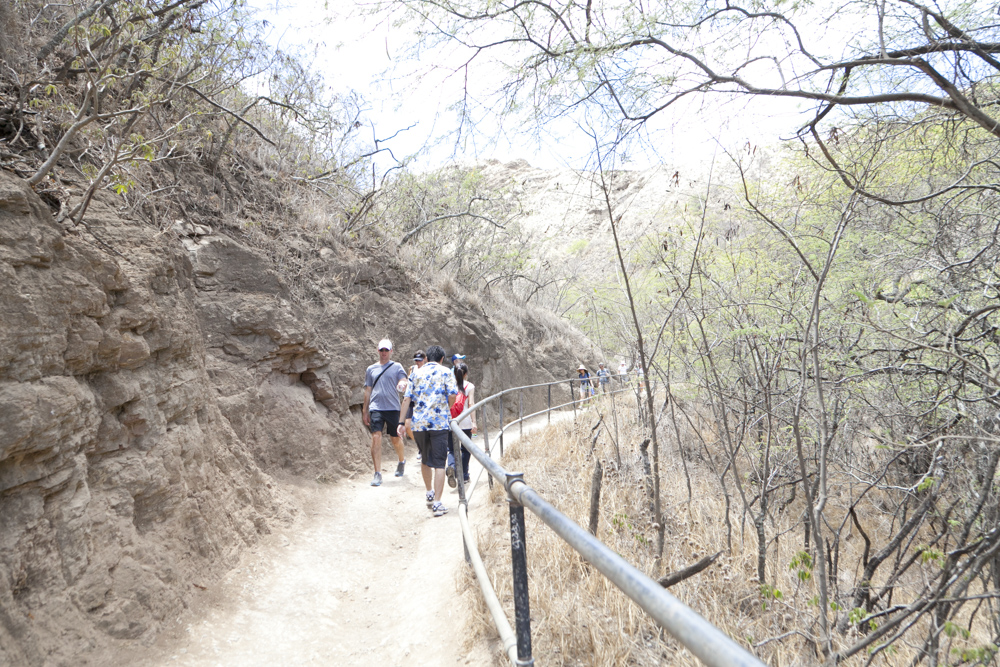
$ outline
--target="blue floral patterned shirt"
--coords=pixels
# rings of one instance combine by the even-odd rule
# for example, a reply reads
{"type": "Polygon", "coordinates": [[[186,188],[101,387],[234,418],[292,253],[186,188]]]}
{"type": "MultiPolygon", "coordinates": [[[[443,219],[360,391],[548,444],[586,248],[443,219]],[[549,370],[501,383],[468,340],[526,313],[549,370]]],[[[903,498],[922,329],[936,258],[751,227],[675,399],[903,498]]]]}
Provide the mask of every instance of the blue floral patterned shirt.
{"type": "Polygon", "coordinates": [[[412,373],[404,396],[410,399],[414,407],[413,413],[412,430],[417,431],[446,430],[449,428],[450,412],[448,397],[459,394],[453,371],[435,362],[429,362],[412,373]]]}

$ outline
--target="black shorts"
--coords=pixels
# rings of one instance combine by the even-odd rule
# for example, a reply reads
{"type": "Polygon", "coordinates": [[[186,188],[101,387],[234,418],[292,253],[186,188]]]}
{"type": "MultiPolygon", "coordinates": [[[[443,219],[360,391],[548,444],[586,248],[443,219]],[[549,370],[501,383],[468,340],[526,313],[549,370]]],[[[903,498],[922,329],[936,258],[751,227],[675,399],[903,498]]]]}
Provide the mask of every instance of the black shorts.
{"type": "Polygon", "coordinates": [[[397,437],[400,413],[398,410],[392,411],[370,411],[370,432],[374,433],[383,431],[383,427],[387,427],[389,437],[397,437]]]}
{"type": "Polygon", "coordinates": [[[449,448],[449,430],[433,430],[431,431],[413,431],[414,437],[421,455],[421,463],[429,468],[444,469],[447,464],[447,455],[449,448]]]}

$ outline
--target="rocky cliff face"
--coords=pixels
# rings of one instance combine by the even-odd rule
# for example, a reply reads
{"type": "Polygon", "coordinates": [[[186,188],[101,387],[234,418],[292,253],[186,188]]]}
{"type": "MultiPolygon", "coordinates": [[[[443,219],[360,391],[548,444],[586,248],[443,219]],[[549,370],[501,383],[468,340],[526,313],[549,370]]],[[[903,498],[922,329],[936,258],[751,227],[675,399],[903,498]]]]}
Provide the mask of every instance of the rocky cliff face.
{"type": "Polygon", "coordinates": [[[0,175],[0,476],[0,664],[69,664],[108,637],[128,640],[153,632],[164,618],[184,605],[197,570],[210,574],[233,563],[242,549],[268,529],[269,522],[288,514],[246,445],[223,415],[209,374],[193,268],[184,248],[164,235],[120,222],[106,209],[98,209],[91,224],[119,256],[59,228],[39,200],[19,180],[0,175]]]}
{"type": "Polygon", "coordinates": [[[62,228],[24,182],[0,172],[0,477],[0,665],[83,665],[116,640],[151,640],[163,622],[185,606],[193,592],[225,570],[276,521],[291,521],[296,510],[280,491],[280,479],[290,475],[330,480],[368,468],[367,438],[360,424],[363,370],[373,359],[376,340],[393,337],[404,365],[413,350],[435,342],[467,354],[483,392],[500,386],[567,376],[586,344],[581,338],[571,350],[536,324],[527,327],[529,340],[504,340],[486,315],[430,287],[408,283],[405,267],[388,257],[373,259],[299,239],[302,252],[312,255],[311,298],[301,297],[264,254],[208,228],[180,224],[166,233],[122,218],[106,203],[96,202],[88,215],[89,232],[62,228]]]}

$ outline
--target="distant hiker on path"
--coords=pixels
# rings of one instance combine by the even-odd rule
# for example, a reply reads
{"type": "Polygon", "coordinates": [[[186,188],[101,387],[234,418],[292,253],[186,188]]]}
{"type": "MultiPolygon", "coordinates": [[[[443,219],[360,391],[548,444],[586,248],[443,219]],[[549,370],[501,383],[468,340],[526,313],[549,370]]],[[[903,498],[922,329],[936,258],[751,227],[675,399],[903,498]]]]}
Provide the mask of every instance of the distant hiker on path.
{"type": "MultiPolygon", "coordinates": [[[[412,429],[421,457],[421,472],[425,483],[427,504],[436,518],[443,515],[449,510],[442,503],[449,438],[450,409],[458,394],[458,388],[452,370],[440,365],[446,353],[441,346],[433,345],[426,349],[427,363],[413,374],[407,387],[402,406],[404,413],[412,402],[414,406],[412,429]]],[[[398,427],[399,436],[403,434],[403,425],[398,427]]]]}
{"type": "Polygon", "coordinates": [[[395,475],[399,477],[403,476],[405,461],[403,444],[399,425],[400,417],[400,407],[399,392],[407,378],[406,371],[399,363],[391,361],[392,343],[389,339],[382,339],[378,344],[379,362],[366,368],[364,397],[362,411],[363,423],[372,433],[371,452],[374,468],[374,475],[371,486],[380,486],[382,482],[381,467],[381,440],[384,427],[399,458],[395,475]]]}
{"type": "Polygon", "coordinates": [[[582,365],[578,369],[578,377],[580,384],[580,400],[585,400],[590,396],[591,388],[591,377],[588,370],[582,365]]]}
{"type": "MultiPolygon", "coordinates": [[[[475,405],[475,385],[468,378],[469,369],[466,363],[459,361],[454,367],[454,373],[459,392],[466,397],[461,411],[456,412],[458,401],[453,404],[452,408],[453,418],[475,405]]],[[[448,456],[448,466],[446,470],[446,476],[450,487],[455,488],[457,484],[455,465],[456,448],[453,433],[449,430],[449,437],[452,438],[450,450],[448,456]]],[[[459,422],[459,426],[470,439],[478,430],[475,417],[475,411],[471,411],[463,420],[459,422]]],[[[471,454],[465,446],[461,444],[461,456],[463,476],[463,483],[467,484],[470,480],[469,466],[471,454]]]]}
{"type": "Polygon", "coordinates": [[[601,393],[608,393],[611,373],[605,366],[603,362],[599,364],[599,370],[595,373],[599,382],[601,393]]]}

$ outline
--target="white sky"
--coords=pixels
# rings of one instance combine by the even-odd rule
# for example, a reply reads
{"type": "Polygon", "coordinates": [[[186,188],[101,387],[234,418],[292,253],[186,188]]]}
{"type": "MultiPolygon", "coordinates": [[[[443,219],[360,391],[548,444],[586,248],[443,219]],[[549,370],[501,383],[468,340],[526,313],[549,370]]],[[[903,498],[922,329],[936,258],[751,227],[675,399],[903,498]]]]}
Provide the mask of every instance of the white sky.
{"type": "MultiPolygon", "coordinates": [[[[375,125],[374,133],[380,140],[414,124],[413,128],[397,135],[389,144],[397,158],[415,155],[414,169],[433,168],[454,160],[469,161],[496,159],[504,162],[521,158],[540,168],[587,167],[592,145],[574,126],[550,127],[543,134],[507,133],[494,142],[497,119],[486,116],[477,125],[489,129],[475,134],[460,147],[444,139],[457,123],[457,114],[448,107],[460,99],[464,84],[485,96],[484,80],[465,82],[460,75],[448,75],[446,67],[426,75],[419,83],[411,73],[428,65],[406,57],[409,37],[405,30],[363,15],[350,0],[251,0],[271,25],[270,41],[285,49],[303,49],[314,55],[313,65],[333,90],[356,90],[369,105],[368,119],[375,125]]],[[[761,99],[719,107],[708,98],[693,99],[686,107],[680,106],[650,123],[655,150],[633,155],[631,167],[640,168],[658,163],[693,167],[710,158],[717,142],[730,149],[747,144],[771,144],[781,136],[790,136],[798,126],[795,101],[761,99]]],[[[423,56],[441,61],[442,55],[427,53],[423,56]]],[[[481,77],[489,70],[480,67],[476,74],[481,77]]]]}

